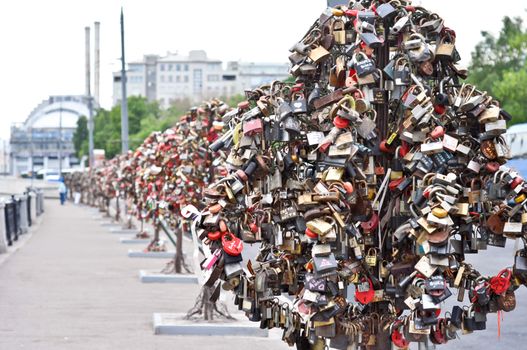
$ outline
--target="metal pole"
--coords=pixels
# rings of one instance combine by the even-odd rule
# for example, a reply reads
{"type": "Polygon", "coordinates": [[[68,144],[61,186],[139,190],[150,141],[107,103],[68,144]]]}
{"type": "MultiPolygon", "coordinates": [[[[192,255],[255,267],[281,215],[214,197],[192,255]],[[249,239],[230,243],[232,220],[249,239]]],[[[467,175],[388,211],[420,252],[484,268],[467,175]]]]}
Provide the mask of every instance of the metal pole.
{"type": "Polygon", "coordinates": [[[59,116],[59,140],[58,144],[59,150],[58,154],[59,162],[59,178],[62,177],[62,102],[60,103],[59,116]]]}
{"type": "Polygon", "coordinates": [[[121,8],[121,15],[120,19],[121,27],[121,50],[122,54],[121,59],[121,86],[122,90],[121,103],[121,131],[122,153],[125,154],[129,151],[128,138],[128,111],[127,102],[126,81],[125,56],[124,31],[124,21],[123,8],[121,8]]]}
{"type": "Polygon", "coordinates": [[[90,57],[90,27],[86,26],[88,27],[85,27],[85,95],[87,96],[91,96],[91,83],[90,70],[91,66],[90,57]]]}
{"type": "Polygon", "coordinates": [[[99,94],[100,72],[100,22],[96,21],[94,24],[94,81],[94,101],[96,105],[99,105],[99,94]]]}
{"type": "Polygon", "coordinates": [[[34,152],[33,147],[34,149],[33,140],[33,129],[34,128],[30,127],[30,149],[31,167],[31,188],[34,188],[34,175],[35,177],[34,170],[34,165],[33,156],[34,152]]]}
{"type": "Polygon", "coordinates": [[[7,154],[7,143],[5,139],[3,142],[4,161],[4,176],[7,176],[7,163],[8,159],[7,154]]]}
{"type": "Polygon", "coordinates": [[[94,153],[93,151],[94,147],[93,134],[94,130],[93,115],[93,103],[91,95],[91,77],[90,70],[91,66],[90,59],[90,27],[85,27],[85,43],[86,65],[86,91],[85,93],[87,98],[89,114],[88,119],[89,146],[89,165],[92,169],[94,162],[94,153]]]}
{"type": "Polygon", "coordinates": [[[88,104],[89,114],[88,121],[89,143],[89,165],[90,169],[93,168],[94,162],[94,140],[93,136],[94,130],[94,125],[93,104],[93,100],[91,96],[88,96],[88,104]]]}

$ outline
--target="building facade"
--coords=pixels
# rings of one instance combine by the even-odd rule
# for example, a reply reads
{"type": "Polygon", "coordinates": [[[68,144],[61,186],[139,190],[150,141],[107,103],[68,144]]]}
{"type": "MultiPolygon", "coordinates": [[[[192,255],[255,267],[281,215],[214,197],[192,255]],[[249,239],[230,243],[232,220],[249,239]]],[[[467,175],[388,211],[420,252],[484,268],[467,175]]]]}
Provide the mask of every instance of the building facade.
{"type": "MultiPolygon", "coordinates": [[[[282,80],[288,78],[289,64],[228,62],[225,70],[221,60],[209,58],[204,50],[189,51],[188,56],[168,52],[167,56],[145,55],[142,62],[132,62],[128,64],[127,77],[127,95],[132,96],[144,96],[150,101],[159,101],[162,107],[167,107],[179,100],[188,100],[192,102],[198,102],[204,99],[220,96],[229,97],[241,93],[246,89],[251,89],[274,80],[282,80]]],[[[121,73],[116,71],[113,75],[113,105],[119,104],[121,99],[121,73]]]]}
{"type": "Polygon", "coordinates": [[[43,169],[50,170],[58,170],[61,164],[63,169],[77,166],[80,162],[75,156],[73,141],[73,135],[77,127],[77,122],[80,116],[89,116],[88,98],[84,96],[65,95],[67,96],[52,96],[40,103],[30,114],[24,123],[11,126],[10,147],[11,171],[15,176],[32,170],[36,172],[43,169]]]}

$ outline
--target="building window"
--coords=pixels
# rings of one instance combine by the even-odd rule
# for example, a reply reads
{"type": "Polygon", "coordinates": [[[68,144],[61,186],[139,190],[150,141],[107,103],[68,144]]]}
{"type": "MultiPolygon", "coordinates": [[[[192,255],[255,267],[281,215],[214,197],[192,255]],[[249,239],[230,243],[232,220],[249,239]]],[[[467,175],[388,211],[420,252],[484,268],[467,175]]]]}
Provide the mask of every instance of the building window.
{"type": "Polygon", "coordinates": [[[190,65],[186,64],[184,66],[184,71],[189,71],[189,66],[190,65]]]}
{"type": "Polygon", "coordinates": [[[180,71],[181,69],[181,68],[180,64],[177,64],[176,67],[176,71],[180,71]]]}
{"type": "Polygon", "coordinates": [[[194,69],[193,72],[193,91],[196,95],[196,93],[200,93],[202,89],[202,82],[203,78],[202,73],[202,69],[194,69]]]}
{"type": "Polygon", "coordinates": [[[207,78],[208,81],[211,82],[215,82],[219,81],[219,76],[217,75],[208,75],[207,78]]]}
{"type": "Polygon", "coordinates": [[[179,83],[180,81],[180,76],[176,76],[176,82],[179,83]]]}
{"type": "Polygon", "coordinates": [[[172,82],[173,81],[173,77],[174,76],[170,75],[168,77],[168,82],[172,82]]]}
{"type": "Polygon", "coordinates": [[[172,64],[168,64],[168,70],[171,71],[172,71],[173,67],[173,65],[172,64]]]}
{"type": "Polygon", "coordinates": [[[165,81],[165,76],[163,75],[160,76],[160,81],[163,82],[165,81]]]}
{"type": "Polygon", "coordinates": [[[165,71],[165,66],[166,65],[162,64],[161,63],[160,68],[161,71],[165,71]]]}
{"type": "Polygon", "coordinates": [[[188,83],[189,79],[189,77],[188,76],[184,76],[184,82],[187,83],[188,83]]]}

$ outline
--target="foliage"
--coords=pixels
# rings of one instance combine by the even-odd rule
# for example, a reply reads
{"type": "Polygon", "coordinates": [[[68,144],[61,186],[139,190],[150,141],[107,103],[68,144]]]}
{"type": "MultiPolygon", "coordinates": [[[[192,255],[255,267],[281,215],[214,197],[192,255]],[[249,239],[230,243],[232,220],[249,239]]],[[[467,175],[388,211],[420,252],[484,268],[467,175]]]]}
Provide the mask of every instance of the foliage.
{"type": "Polygon", "coordinates": [[[83,141],[88,139],[88,128],[87,124],[88,120],[85,116],[82,116],[78,119],[77,124],[77,128],[75,132],[74,131],[73,140],[74,148],[78,158],[80,159],[85,153],[83,153],[82,148],[83,141]]]}
{"type": "Polygon", "coordinates": [[[527,122],[527,31],[524,27],[522,19],[518,17],[514,18],[504,17],[503,22],[503,27],[497,37],[486,31],[482,32],[483,39],[477,45],[472,55],[472,61],[470,67],[470,75],[468,81],[476,85],[480,90],[485,91],[499,100],[504,109],[514,116],[511,124],[527,122]]]}
{"type": "MultiPolygon", "coordinates": [[[[192,104],[189,100],[179,100],[175,101],[165,110],[161,109],[158,102],[148,102],[145,97],[132,96],[128,98],[129,130],[129,145],[130,149],[135,149],[154,131],[162,131],[176,124],[180,117],[186,113],[192,104]]],[[[121,105],[113,106],[112,110],[100,109],[96,112],[94,119],[94,147],[97,149],[104,149],[106,154],[106,158],[110,159],[121,152],[121,105]]],[[[82,116],[78,122],[74,138],[75,149],[79,158],[88,154],[88,141],[87,118],[82,116]]],[[[235,106],[240,102],[245,100],[245,95],[238,94],[229,98],[223,99],[229,106],[235,106]]]]}
{"type": "MultiPolygon", "coordinates": [[[[154,130],[160,129],[164,121],[162,112],[157,102],[148,102],[145,97],[131,96],[128,100],[129,145],[132,150],[142,143],[145,137],[154,130]]],[[[111,158],[121,152],[121,105],[113,107],[111,110],[99,109],[94,118],[94,147],[97,149],[104,149],[106,153],[106,158],[111,158]]],[[[79,156],[88,154],[88,138],[87,131],[78,152],[79,156]]],[[[76,133],[80,135],[80,131],[78,126],[76,133]]]]}
{"type": "Polygon", "coordinates": [[[245,95],[239,94],[237,94],[230,97],[231,98],[224,99],[225,103],[230,106],[232,107],[236,107],[238,104],[239,103],[246,100],[246,99],[245,95]]]}

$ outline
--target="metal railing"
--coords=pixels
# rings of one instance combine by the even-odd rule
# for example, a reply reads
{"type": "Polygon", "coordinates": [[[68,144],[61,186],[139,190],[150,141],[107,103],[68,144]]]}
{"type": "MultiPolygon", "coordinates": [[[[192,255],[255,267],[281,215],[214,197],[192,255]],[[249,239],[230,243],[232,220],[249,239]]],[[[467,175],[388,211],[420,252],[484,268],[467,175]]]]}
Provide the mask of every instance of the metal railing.
{"type": "Polygon", "coordinates": [[[35,222],[36,218],[40,216],[44,211],[44,195],[42,190],[28,187],[27,191],[20,195],[12,195],[6,200],[0,200],[0,254],[7,252],[7,247],[10,246],[19,239],[20,235],[27,233],[29,229],[35,222]]]}

